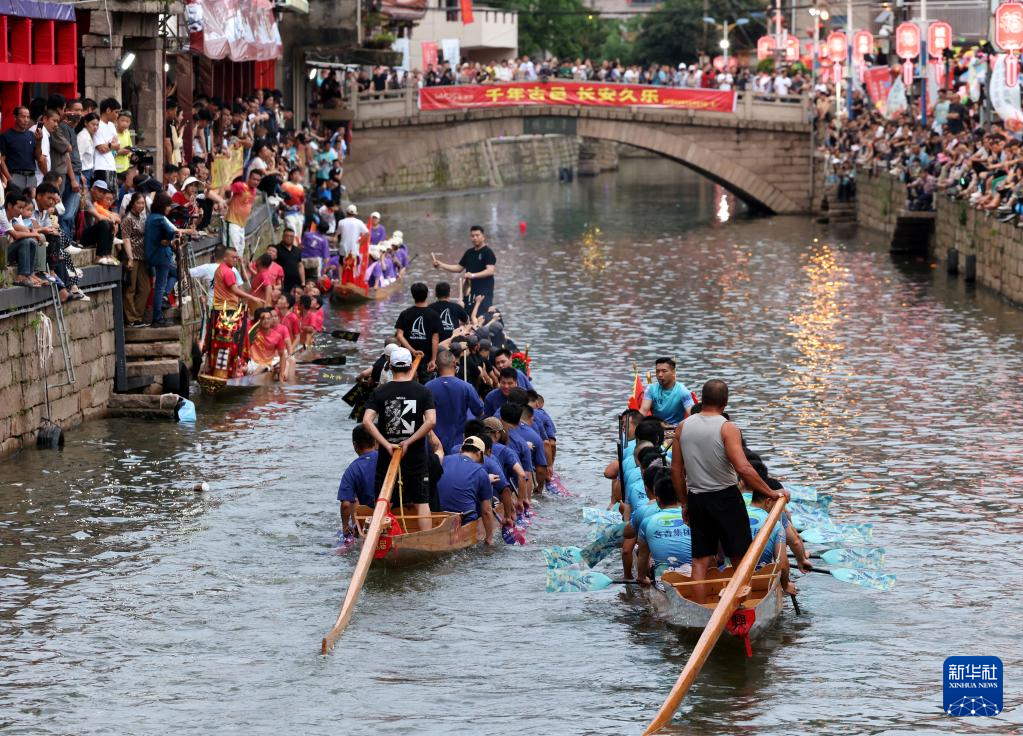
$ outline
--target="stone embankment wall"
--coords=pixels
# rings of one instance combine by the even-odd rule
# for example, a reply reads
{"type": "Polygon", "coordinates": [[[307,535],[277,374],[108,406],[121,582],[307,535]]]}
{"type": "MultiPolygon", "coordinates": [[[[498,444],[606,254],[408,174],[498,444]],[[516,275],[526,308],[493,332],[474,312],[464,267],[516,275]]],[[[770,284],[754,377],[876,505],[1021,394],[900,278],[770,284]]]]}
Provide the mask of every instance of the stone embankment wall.
{"type": "Polygon", "coordinates": [[[861,170],[856,177],[856,215],[858,224],[881,231],[889,237],[893,234],[899,212],[905,208],[906,194],[905,185],[895,177],[887,173],[873,174],[861,170]]]}
{"type": "MultiPolygon", "coordinates": [[[[975,276],[976,282],[1023,306],[1023,229],[1004,223],[971,207],[964,201],[939,195],[936,200],[935,228],[927,247],[930,255],[944,265],[950,249],[956,249],[957,271],[968,279],[975,276]]],[[[857,223],[879,230],[890,236],[893,232],[899,213],[905,209],[906,186],[888,173],[871,174],[861,171],[857,177],[856,200],[857,223]]]]}
{"type": "MultiPolygon", "coordinates": [[[[36,433],[46,413],[44,386],[66,383],[65,362],[52,306],[46,309],[0,320],[0,422],[0,456],[8,455],[34,443],[36,433]],[[37,334],[43,327],[39,314],[45,314],[52,324],[53,350],[44,371],[40,364],[37,334]]],[[[76,377],[75,385],[49,389],[49,419],[66,430],[105,413],[115,373],[114,315],[111,290],[93,292],[89,302],[70,302],[64,305],[64,319],[70,339],[72,361],[76,377]]]]}
{"type": "Polygon", "coordinates": [[[358,196],[386,195],[442,190],[460,190],[558,179],[560,169],[566,167],[576,169],[580,143],[578,138],[553,135],[535,135],[504,139],[496,139],[465,146],[450,148],[410,162],[401,168],[359,188],[358,196]]]}

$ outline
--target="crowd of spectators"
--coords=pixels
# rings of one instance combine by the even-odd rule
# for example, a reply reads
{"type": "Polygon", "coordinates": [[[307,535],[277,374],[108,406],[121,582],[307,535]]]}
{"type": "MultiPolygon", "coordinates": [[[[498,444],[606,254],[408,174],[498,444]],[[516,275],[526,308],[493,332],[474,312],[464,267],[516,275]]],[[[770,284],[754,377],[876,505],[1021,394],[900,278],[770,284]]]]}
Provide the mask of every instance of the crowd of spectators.
{"type": "Polygon", "coordinates": [[[925,125],[914,108],[888,117],[871,105],[862,103],[855,107],[853,119],[839,122],[829,116],[820,120],[823,137],[819,151],[838,186],[839,201],[853,196],[857,171],[891,173],[906,185],[906,209],[914,211],[934,210],[935,197],[943,196],[966,201],[969,205],[1007,222],[1015,221],[1023,228],[1023,143],[998,120],[982,125],[980,121],[980,103],[971,100],[964,90],[941,90],[925,125]]]}
{"type": "Polygon", "coordinates": [[[254,234],[246,231],[256,207],[261,208],[276,235],[282,232],[280,261],[286,261],[291,290],[306,286],[300,258],[307,234],[319,232],[314,244],[317,256],[329,251],[329,241],[341,216],[343,163],[351,139],[347,127],[328,128],[315,113],[300,124],[290,110],[283,108],[278,90],[260,90],[227,102],[204,94],[194,98],[190,123],[173,99],[168,101],[162,140],[165,165],[154,172],[152,152],[134,147],[131,115],[117,100],[64,99],[60,94],[11,109],[13,125],[0,135],[0,232],[10,264],[17,269],[15,284],[34,289],[55,285],[62,300],[89,299],[78,285],[83,273],[73,259],[86,248],[95,249],[95,263],[123,269],[125,321],[131,326],[165,325],[164,311],[185,295],[178,282],[186,263],[182,243],[218,231],[224,243],[237,249],[245,282],[261,271],[253,252],[254,234]]]}

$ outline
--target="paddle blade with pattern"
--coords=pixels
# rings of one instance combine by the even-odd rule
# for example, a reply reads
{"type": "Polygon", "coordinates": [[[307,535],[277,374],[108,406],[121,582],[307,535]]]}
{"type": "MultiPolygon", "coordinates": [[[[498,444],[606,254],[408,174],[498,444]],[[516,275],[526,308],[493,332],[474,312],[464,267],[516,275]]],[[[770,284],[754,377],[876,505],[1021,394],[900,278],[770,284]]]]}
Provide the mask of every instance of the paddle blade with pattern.
{"type": "Polygon", "coordinates": [[[812,527],[801,531],[802,538],[806,543],[828,545],[862,545],[871,541],[872,537],[872,524],[867,523],[858,525],[840,524],[831,524],[812,527]]]}
{"type": "Polygon", "coordinates": [[[546,592],[592,592],[602,590],[615,583],[613,579],[599,572],[562,569],[553,570],[548,569],[546,579],[546,592]]]}
{"type": "Polygon", "coordinates": [[[894,586],[896,579],[895,574],[886,574],[874,571],[846,568],[833,568],[829,570],[821,570],[814,568],[813,572],[823,572],[828,573],[835,579],[862,587],[884,592],[890,591],[894,586]]]}
{"type": "Polygon", "coordinates": [[[625,523],[619,523],[602,529],[587,546],[581,550],[581,558],[591,567],[595,566],[616,549],[620,549],[624,540],[625,523]]]}
{"type": "Polygon", "coordinates": [[[583,561],[580,548],[572,546],[555,546],[544,548],[542,551],[548,568],[565,568],[584,564],[583,561]]]}
{"type": "Polygon", "coordinates": [[[820,557],[825,563],[838,567],[846,567],[865,570],[882,570],[885,562],[885,548],[847,548],[845,549],[833,549],[823,552],[820,557]]]}
{"type": "Polygon", "coordinates": [[[345,340],[351,342],[357,342],[360,336],[360,332],[339,329],[331,331],[331,336],[337,339],[345,340]]]}
{"type": "Polygon", "coordinates": [[[593,507],[584,507],[582,511],[584,522],[597,524],[612,525],[622,522],[622,514],[616,510],[606,510],[593,507]]]}

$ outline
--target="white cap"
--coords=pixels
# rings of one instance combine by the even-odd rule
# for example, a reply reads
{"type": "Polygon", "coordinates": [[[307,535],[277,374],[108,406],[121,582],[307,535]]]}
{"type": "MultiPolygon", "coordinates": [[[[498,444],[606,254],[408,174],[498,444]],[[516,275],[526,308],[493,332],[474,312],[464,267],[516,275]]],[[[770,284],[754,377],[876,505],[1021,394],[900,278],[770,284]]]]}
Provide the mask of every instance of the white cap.
{"type": "Polygon", "coordinates": [[[346,214],[351,215],[356,215],[358,212],[357,208],[355,204],[350,204],[346,209],[346,214]]]}
{"type": "Polygon", "coordinates": [[[109,191],[109,188],[105,180],[101,179],[96,179],[92,184],[92,188],[104,191],[109,191]]]}
{"type": "Polygon", "coordinates": [[[389,359],[390,364],[394,368],[407,368],[411,367],[413,360],[411,352],[405,348],[399,347],[391,352],[389,359]]]}
{"type": "Polygon", "coordinates": [[[370,214],[371,219],[372,218],[381,219],[380,213],[376,211],[375,211],[370,214]]]}
{"type": "Polygon", "coordinates": [[[389,343],[385,345],[384,352],[389,358],[394,351],[400,349],[399,345],[395,343],[389,343]]]}
{"type": "Polygon", "coordinates": [[[202,182],[194,176],[190,176],[183,182],[180,188],[183,190],[187,188],[190,184],[196,184],[202,187],[202,182]]]}
{"type": "Polygon", "coordinates": [[[403,233],[399,230],[395,230],[392,234],[392,245],[399,245],[403,244],[403,233]]]}

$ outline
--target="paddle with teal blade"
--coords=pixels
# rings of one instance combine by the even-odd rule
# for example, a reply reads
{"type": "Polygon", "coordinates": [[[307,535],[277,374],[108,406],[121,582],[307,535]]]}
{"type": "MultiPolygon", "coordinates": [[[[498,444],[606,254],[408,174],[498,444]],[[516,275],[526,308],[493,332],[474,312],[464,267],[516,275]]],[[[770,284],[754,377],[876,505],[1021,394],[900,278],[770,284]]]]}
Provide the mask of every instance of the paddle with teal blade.
{"type": "Polygon", "coordinates": [[[791,513],[790,518],[797,530],[800,530],[812,527],[830,527],[835,525],[829,516],[827,512],[819,509],[804,509],[800,511],[791,513]]]}
{"type": "Polygon", "coordinates": [[[883,569],[885,561],[885,548],[847,548],[845,549],[832,549],[824,552],[819,556],[825,563],[838,567],[847,567],[866,570],[878,570],[883,569]]]}
{"type": "Polygon", "coordinates": [[[897,577],[892,574],[886,574],[874,571],[845,568],[834,568],[830,569],[818,568],[812,568],[811,572],[824,574],[828,574],[840,581],[854,584],[863,587],[884,592],[890,591],[894,586],[897,577]]]}
{"type": "Polygon", "coordinates": [[[599,572],[560,569],[560,570],[547,570],[546,587],[546,592],[592,592],[602,590],[613,584],[639,584],[634,581],[615,580],[599,572]]]}
{"type": "MultiPolygon", "coordinates": [[[[808,555],[813,559],[819,559],[830,565],[838,567],[847,567],[866,570],[882,570],[885,562],[885,548],[856,548],[834,549],[808,555]]],[[[790,559],[795,560],[794,556],[790,554],[790,559]]]]}
{"type": "Polygon", "coordinates": [[[872,535],[872,523],[857,525],[837,524],[819,525],[805,529],[800,532],[802,538],[806,543],[826,545],[862,545],[871,541],[872,535]]]}
{"type": "Polygon", "coordinates": [[[620,549],[624,540],[625,523],[618,523],[599,531],[588,545],[582,549],[580,553],[583,560],[592,568],[616,549],[620,549]]]}
{"type": "Polygon", "coordinates": [[[798,484],[790,484],[786,483],[783,488],[790,493],[790,501],[807,502],[811,502],[816,503],[818,499],[818,495],[817,490],[809,486],[798,484]]]}
{"type": "Polygon", "coordinates": [[[580,548],[572,546],[555,546],[544,548],[542,551],[548,568],[565,568],[584,564],[583,561],[580,548]]]}
{"type": "Polygon", "coordinates": [[[623,522],[621,513],[614,509],[610,510],[606,510],[593,507],[583,507],[583,520],[588,523],[607,524],[615,524],[623,522]]]}

